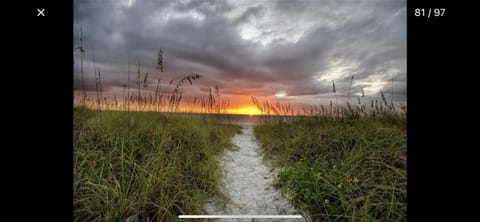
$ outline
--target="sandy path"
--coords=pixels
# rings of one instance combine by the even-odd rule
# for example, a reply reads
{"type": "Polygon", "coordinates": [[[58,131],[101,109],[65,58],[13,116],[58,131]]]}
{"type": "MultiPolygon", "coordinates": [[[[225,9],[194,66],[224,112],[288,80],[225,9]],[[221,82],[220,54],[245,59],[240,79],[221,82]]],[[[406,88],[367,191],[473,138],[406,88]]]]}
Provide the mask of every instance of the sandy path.
{"type": "MultiPolygon", "coordinates": [[[[281,192],[273,187],[273,183],[274,173],[262,160],[258,145],[253,134],[253,124],[242,124],[242,133],[234,136],[233,143],[240,148],[235,151],[227,150],[221,164],[224,170],[223,186],[223,191],[232,201],[223,208],[208,203],[207,210],[208,214],[214,215],[284,215],[299,214],[281,192]]],[[[255,219],[254,221],[304,221],[299,219],[255,219]]],[[[253,221],[252,219],[222,219],[221,221],[253,221]]]]}

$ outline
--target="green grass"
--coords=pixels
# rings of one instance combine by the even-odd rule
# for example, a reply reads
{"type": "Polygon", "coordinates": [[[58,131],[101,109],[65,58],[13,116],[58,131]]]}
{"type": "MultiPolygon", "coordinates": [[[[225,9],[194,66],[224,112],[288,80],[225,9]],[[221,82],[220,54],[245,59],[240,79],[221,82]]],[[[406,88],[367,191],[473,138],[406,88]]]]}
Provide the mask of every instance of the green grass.
{"type": "Polygon", "coordinates": [[[266,158],[273,158],[282,169],[279,175],[278,184],[282,190],[290,195],[296,208],[308,212],[313,221],[406,221],[406,202],[407,198],[406,159],[407,154],[406,123],[405,115],[384,113],[386,114],[366,117],[335,118],[327,117],[314,117],[288,122],[275,122],[258,125],[255,129],[255,134],[263,149],[266,158]]]}
{"type": "Polygon", "coordinates": [[[175,117],[157,113],[139,112],[95,111],[84,108],[74,108],[74,221],[175,221],[178,214],[203,214],[203,207],[209,197],[219,194],[219,181],[218,158],[225,148],[231,148],[231,137],[240,130],[238,126],[223,124],[210,120],[175,117]]]}

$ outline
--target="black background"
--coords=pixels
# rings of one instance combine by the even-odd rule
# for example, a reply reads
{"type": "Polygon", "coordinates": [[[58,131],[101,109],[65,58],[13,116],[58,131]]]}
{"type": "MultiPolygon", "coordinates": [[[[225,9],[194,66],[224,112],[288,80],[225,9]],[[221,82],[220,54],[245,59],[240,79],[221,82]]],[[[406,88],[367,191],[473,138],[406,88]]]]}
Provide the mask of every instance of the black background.
{"type": "Polygon", "coordinates": [[[2,43],[2,48],[8,48],[9,52],[1,57],[7,58],[7,63],[2,64],[9,70],[3,69],[2,75],[3,95],[2,109],[7,112],[2,120],[6,133],[1,137],[7,139],[2,144],[2,186],[6,192],[2,196],[2,205],[7,205],[7,209],[2,209],[2,220],[21,221],[73,221],[73,215],[73,97],[73,1],[26,1],[6,2],[2,7],[3,27],[2,36],[8,39],[2,43]],[[45,8],[45,17],[38,15],[37,8],[45,8]]]}
{"type": "Polygon", "coordinates": [[[472,164],[465,158],[472,145],[468,145],[465,133],[468,129],[468,125],[473,123],[469,112],[473,111],[472,102],[467,99],[473,79],[469,78],[471,71],[464,71],[470,64],[465,58],[470,56],[461,50],[471,50],[472,45],[465,37],[465,30],[471,30],[473,26],[468,26],[471,5],[461,5],[457,6],[440,1],[408,1],[407,32],[407,90],[408,116],[408,194],[408,221],[463,221],[476,211],[467,210],[473,208],[465,199],[472,198],[469,188],[473,186],[471,182],[472,176],[464,163],[472,164]],[[413,11],[417,8],[428,10],[430,8],[447,8],[443,17],[416,17],[413,11]],[[465,173],[469,177],[463,177],[465,173]]]}

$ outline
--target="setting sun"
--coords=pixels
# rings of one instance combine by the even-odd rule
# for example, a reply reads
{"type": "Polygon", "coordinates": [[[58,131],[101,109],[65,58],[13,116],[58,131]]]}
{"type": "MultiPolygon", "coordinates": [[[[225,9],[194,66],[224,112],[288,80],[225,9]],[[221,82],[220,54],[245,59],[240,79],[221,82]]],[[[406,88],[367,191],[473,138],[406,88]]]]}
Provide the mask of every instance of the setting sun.
{"type": "Polygon", "coordinates": [[[256,106],[252,105],[248,105],[246,106],[245,106],[237,108],[231,108],[227,110],[227,113],[236,114],[240,114],[253,116],[254,115],[258,115],[262,114],[258,108],[256,106]]]}

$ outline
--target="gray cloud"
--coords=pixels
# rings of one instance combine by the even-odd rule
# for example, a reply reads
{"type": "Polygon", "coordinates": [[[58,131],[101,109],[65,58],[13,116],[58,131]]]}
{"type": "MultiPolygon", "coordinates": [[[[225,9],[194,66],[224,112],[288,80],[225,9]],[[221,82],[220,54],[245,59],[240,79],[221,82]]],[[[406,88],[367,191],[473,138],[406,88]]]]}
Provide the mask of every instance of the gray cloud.
{"type": "Polygon", "coordinates": [[[234,20],[233,24],[237,25],[240,24],[244,23],[250,20],[250,19],[254,19],[261,15],[262,11],[263,13],[264,8],[260,6],[254,6],[248,8],[238,17],[234,20]]]}
{"type": "MultiPolygon", "coordinates": [[[[158,49],[162,48],[164,52],[165,68],[162,78],[166,81],[192,73],[200,73],[204,76],[195,82],[198,91],[219,84],[225,94],[237,95],[246,94],[270,97],[279,92],[283,92],[298,99],[331,96],[333,80],[336,84],[338,96],[344,96],[350,84],[350,76],[355,75],[352,89],[358,92],[362,86],[370,96],[377,96],[380,90],[391,92],[391,80],[394,79],[394,93],[399,101],[405,101],[406,71],[406,2],[401,0],[327,1],[213,1],[129,1],[101,0],[76,0],[74,4],[74,47],[79,46],[80,26],[84,29],[84,45],[86,50],[84,62],[86,80],[94,83],[93,64],[93,53],[97,64],[102,69],[102,81],[105,90],[124,86],[127,81],[127,59],[131,65],[131,82],[136,80],[137,59],[141,61],[141,73],[149,72],[150,86],[161,76],[155,68],[158,49]]],[[[74,81],[75,89],[80,85],[80,53],[75,51],[74,81]]]]}
{"type": "Polygon", "coordinates": [[[82,85],[81,78],[75,77],[74,80],[74,90],[78,91],[82,92],[81,91],[85,90],[85,92],[90,91],[97,91],[97,86],[99,91],[104,92],[110,91],[112,87],[111,85],[99,84],[98,86],[95,80],[88,79],[84,79],[83,86],[82,85]]]}

